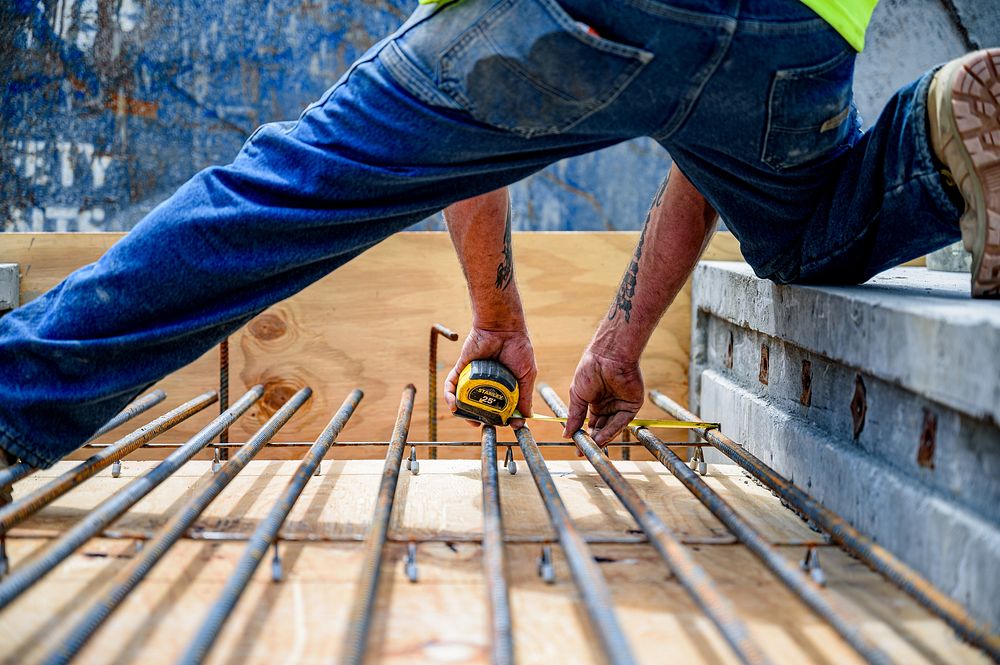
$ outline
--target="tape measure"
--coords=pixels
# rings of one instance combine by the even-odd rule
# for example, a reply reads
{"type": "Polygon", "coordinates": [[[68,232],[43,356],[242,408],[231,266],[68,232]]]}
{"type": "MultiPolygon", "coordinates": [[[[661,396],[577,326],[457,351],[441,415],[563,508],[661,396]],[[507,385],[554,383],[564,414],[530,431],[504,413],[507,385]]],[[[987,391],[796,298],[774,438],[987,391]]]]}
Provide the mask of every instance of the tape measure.
{"type": "Polygon", "coordinates": [[[454,415],[491,425],[500,426],[506,425],[513,415],[519,398],[517,380],[509,369],[498,361],[481,359],[474,360],[463,369],[459,377],[456,392],[457,409],[454,415]]]}
{"type": "MultiPolygon", "coordinates": [[[[472,361],[460,372],[456,392],[457,409],[455,415],[471,420],[495,426],[505,426],[513,418],[539,421],[563,423],[567,420],[551,416],[533,416],[526,418],[516,411],[519,394],[517,381],[512,372],[497,360],[480,359],[472,361]]],[[[652,419],[631,420],[630,425],[652,428],[719,428],[719,423],[652,419]]]]}

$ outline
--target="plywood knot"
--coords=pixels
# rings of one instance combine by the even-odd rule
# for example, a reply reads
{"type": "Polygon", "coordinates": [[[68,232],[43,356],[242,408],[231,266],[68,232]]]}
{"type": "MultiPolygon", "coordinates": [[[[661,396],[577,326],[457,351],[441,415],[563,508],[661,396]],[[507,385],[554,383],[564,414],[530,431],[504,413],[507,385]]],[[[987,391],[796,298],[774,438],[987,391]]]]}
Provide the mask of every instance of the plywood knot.
{"type": "Polygon", "coordinates": [[[305,386],[302,382],[291,379],[275,379],[265,383],[265,392],[259,404],[260,411],[263,418],[269,418],[278,410],[299,390],[305,386]]]}
{"type": "Polygon", "coordinates": [[[248,324],[247,329],[250,335],[262,341],[272,341],[285,335],[288,328],[287,324],[283,318],[276,314],[268,312],[260,315],[256,317],[248,324]]]}

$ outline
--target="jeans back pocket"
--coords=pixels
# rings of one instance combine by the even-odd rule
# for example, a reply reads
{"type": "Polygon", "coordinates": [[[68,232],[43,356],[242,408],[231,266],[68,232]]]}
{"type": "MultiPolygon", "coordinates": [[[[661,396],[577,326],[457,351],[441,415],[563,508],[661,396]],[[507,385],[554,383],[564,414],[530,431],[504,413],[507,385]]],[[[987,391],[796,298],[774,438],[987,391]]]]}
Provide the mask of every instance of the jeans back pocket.
{"type": "Polygon", "coordinates": [[[768,102],[766,132],[761,160],[776,170],[786,170],[831,158],[853,143],[858,130],[857,114],[853,104],[852,85],[855,53],[845,50],[832,59],[817,65],[776,71],[773,79],[768,102]]]}
{"type": "Polygon", "coordinates": [[[441,88],[478,121],[527,137],[565,131],[612,102],[653,58],[653,53],[597,36],[572,18],[553,0],[505,0],[483,15],[442,53],[440,62],[441,88]]]}

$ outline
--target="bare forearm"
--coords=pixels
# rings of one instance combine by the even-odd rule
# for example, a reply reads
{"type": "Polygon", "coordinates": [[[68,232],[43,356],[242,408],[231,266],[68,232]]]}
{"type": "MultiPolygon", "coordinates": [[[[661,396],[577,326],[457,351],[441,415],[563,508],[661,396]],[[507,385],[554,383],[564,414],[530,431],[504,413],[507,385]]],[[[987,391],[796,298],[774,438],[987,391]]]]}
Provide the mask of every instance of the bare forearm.
{"type": "MultiPolygon", "coordinates": [[[[533,387],[537,371],[514,276],[509,200],[507,190],[501,189],[453,205],[444,211],[449,230],[467,281],[473,312],[473,325],[456,362],[445,382],[445,398],[452,410],[456,408],[455,394],[460,373],[467,363],[479,358],[490,358],[498,360],[514,373],[519,387],[518,411],[526,416],[531,414],[533,387]]],[[[522,421],[514,419],[512,426],[519,427],[522,421]]]]}
{"type": "Polygon", "coordinates": [[[465,275],[472,304],[474,325],[495,330],[511,329],[510,326],[523,327],[523,312],[515,281],[511,239],[511,226],[508,193],[505,188],[454,204],[444,211],[450,235],[465,275]]]}
{"type": "Polygon", "coordinates": [[[638,360],[661,316],[682,288],[715,229],[717,213],[677,168],[673,167],[668,178],[661,187],[653,201],[635,252],[607,316],[597,330],[590,348],[593,353],[612,359],[631,361],[638,360]]]}

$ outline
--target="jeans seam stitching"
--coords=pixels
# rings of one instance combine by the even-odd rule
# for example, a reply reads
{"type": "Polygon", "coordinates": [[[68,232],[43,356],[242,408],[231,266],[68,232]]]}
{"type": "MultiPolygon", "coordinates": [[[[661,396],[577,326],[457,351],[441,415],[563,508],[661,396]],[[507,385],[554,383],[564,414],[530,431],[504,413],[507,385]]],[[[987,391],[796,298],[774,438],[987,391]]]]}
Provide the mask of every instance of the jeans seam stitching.
{"type": "Polygon", "coordinates": [[[731,47],[735,35],[734,31],[727,31],[724,45],[718,49],[716,58],[710,65],[704,76],[688,100],[682,100],[681,105],[687,104],[674,113],[675,117],[664,124],[660,130],[652,134],[651,138],[659,142],[667,141],[670,137],[679,130],[691,113],[709,81],[715,74],[731,47]]]}
{"type": "Polygon", "coordinates": [[[0,421],[0,446],[5,452],[15,455],[21,460],[33,466],[45,468],[57,462],[59,458],[53,459],[46,455],[39,453],[34,446],[28,446],[19,442],[28,441],[28,438],[22,435],[10,424],[0,421]],[[42,463],[35,465],[35,460],[42,463]]]}
{"type": "MultiPolygon", "coordinates": [[[[866,234],[881,212],[880,210],[868,220],[858,233],[835,250],[828,253],[819,260],[801,264],[800,273],[820,268],[848,252],[857,242],[860,238],[866,234]]],[[[920,174],[915,174],[905,181],[885,191],[883,195],[887,196],[895,193],[899,190],[919,182],[938,177],[937,172],[925,172],[920,174]]],[[[933,187],[927,187],[928,192],[940,207],[941,203],[933,187]]]]}
{"type": "Polygon", "coordinates": [[[643,12],[657,16],[682,22],[715,27],[723,27],[729,23],[736,23],[737,19],[733,17],[707,13],[702,13],[678,8],[659,5],[648,0],[625,0],[626,3],[643,12]]]}

